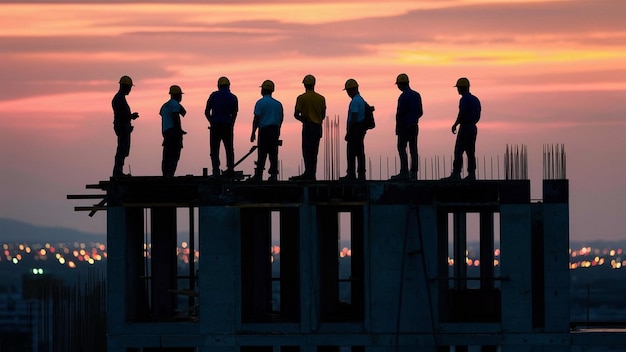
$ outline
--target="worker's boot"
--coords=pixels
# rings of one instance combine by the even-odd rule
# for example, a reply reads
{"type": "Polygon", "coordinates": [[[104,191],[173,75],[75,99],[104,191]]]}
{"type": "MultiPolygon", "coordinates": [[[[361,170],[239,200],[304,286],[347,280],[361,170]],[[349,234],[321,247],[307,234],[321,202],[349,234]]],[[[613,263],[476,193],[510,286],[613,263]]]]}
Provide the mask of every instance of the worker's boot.
{"type": "Polygon", "coordinates": [[[406,181],[410,179],[411,178],[409,172],[405,170],[401,170],[397,175],[392,175],[390,178],[390,180],[397,181],[406,181]]]}
{"type": "Polygon", "coordinates": [[[467,176],[464,178],[462,179],[465,181],[475,181],[476,179],[475,172],[473,171],[469,171],[467,176]]]}
{"type": "Polygon", "coordinates": [[[246,181],[251,182],[261,182],[262,180],[263,169],[256,168],[255,171],[254,175],[247,179],[249,180],[246,181]]]}
{"type": "Polygon", "coordinates": [[[351,174],[350,172],[346,174],[346,175],[339,178],[340,181],[352,181],[356,180],[356,177],[354,173],[352,172],[351,174]]]}
{"type": "Polygon", "coordinates": [[[450,176],[443,178],[440,180],[449,181],[456,181],[461,180],[461,177],[460,172],[453,171],[450,176]]]}
{"type": "Polygon", "coordinates": [[[289,180],[294,181],[315,181],[316,179],[316,178],[315,174],[305,172],[305,173],[302,174],[297,176],[293,176],[289,178],[289,180]]]}

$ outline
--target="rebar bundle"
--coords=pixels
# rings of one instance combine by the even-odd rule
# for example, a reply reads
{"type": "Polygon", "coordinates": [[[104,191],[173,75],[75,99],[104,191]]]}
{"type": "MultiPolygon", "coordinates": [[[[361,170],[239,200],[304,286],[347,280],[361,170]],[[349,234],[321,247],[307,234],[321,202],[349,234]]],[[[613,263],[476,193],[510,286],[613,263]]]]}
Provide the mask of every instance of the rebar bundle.
{"type": "Polygon", "coordinates": [[[514,146],[506,144],[506,150],[504,156],[505,180],[524,180],[528,179],[528,170],[527,147],[524,145],[519,146],[517,145],[514,146]]]}
{"type": "Polygon", "coordinates": [[[339,178],[340,172],[340,145],[341,139],[340,139],[339,116],[335,115],[332,119],[327,117],[324,121],[324,179],[329,180],[335,180],[339,178]]]}
{"type": "Polygon", "coordinates": [[[558,179],[566,179],[566,157],[565,148],[563,144],[558,144],[554,145],[543,145],[543,180],[558,179]]]}

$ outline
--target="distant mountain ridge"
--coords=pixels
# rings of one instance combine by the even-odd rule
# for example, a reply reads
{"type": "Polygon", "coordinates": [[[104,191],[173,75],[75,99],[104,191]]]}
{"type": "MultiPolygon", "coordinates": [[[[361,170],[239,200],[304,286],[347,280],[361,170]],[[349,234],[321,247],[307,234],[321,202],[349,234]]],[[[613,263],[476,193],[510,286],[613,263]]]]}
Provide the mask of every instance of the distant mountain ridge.
{"type": "Polygon", "coordinates": [[[96,234],[88,233],[69,228],[38,226],[16,220],[5,218],[0,218],[0,243],[20,243],[27,242],[32,243],[43,242],[56,243],[77,242],[106,242],[106,234],[96,234]]]}

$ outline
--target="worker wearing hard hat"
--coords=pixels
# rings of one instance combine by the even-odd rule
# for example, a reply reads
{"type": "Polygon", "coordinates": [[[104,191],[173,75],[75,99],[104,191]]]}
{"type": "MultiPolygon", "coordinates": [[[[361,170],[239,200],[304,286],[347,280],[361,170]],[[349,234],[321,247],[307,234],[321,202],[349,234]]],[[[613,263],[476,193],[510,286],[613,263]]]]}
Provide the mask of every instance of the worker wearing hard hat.
{"type": "Polygon", "coordinates": [[[316,180],[317,160],[320,140],[322,136],[322,123],[326,114],[326,104],[325,97],[314,91],[316,80],[314,76],[309,74],[304,77],[302,82],[306,92],[297,97],[295,106],[294,117],[302,123],[302,152],[304,163],[304,172],[300,175],[291,177],[290,180],[316,180]]]}
{"type": "Polygon", "coordinates": [[[163,151],[162,163],[161,167],[163,176],[170,177],[174,176],[183,146],[183,135],[187,133],[182,130],[181,117],[186,115],[186,110],[180,103],[182,100],[182,89],[177,85],[172,85],[169,90],[170,100],[163,104],[160,110],[160,114],[162,119],[163,151]]]}
{"type": "Polygon", "coordinates": [[[128,174],[123,174],[123,168],[125,158],[129,155],[131,138],[131,133],[134,127],[132,126],[131,121],[137,119],[140,115],[136,112],[132,113],[126,98],[134,85],[131,77],[125,75],[120,78],[119,83],[119,89],[112,100],[112,104],[114,119],[113,123],[115,133],[117,137],[117,147],[114,160],[113,177],[131,176],[128,174]]]}
{"type": "Polygon", "coordinates": [[[418,120],[423,114],[421,95],[409,87],[409,78],[407,74],[401,72],[396,79],[397,88],[402,91],[398,99],[396,115],[396,124],[395,133],[397,136],[397,149],[399,154],[400,164],[400,170],[399,174],[392,176],[391,180],[416,180],[418,168],[418,156],[417,141],[419,130],[418,120]],[[408,164],[407,145],[408,145],[411,158],[410,170],[408,164]]]}
{"type": "Polygon", "coordinates": [[[277,181],[277,176],[279,172],[278,165],[278,149],[280,142],[280,130],[284,117],[284,112],[282,104],[271,96],[275,89],[274,81],[269,80],[265,80],[260,87],[262,98],[257,101],[254,108],[254,115],[250,140],[253,143],[256,139],[256,130],[259,129],[258,143],[258,157],[254,175],[248,180],[253,181],[261,181],[266,160],[269,155],[270,166],[268,171],[269,175],[268,181],[277,181]]]}
{"type": "Polygon", "coordinates": [[[457,126],[460,126],[457,134],[454,152],[454,157],[452,173],[446,180],[460,180],[463,163],[463,153],[466,154],[468,161],[467,169],[468,173],[464,180],[468,181],[472,181],[476,179],[475,170],[476,170],[475,149],[475,145],[477,134],[477,123],[480,119],[481,115],[481,104],[478,98],[470,93],[470,83],[467,78],[463,77],[458,79],[454,87],[456,87],[458,92],[461,96],[458,115],[451,129],[453,134],[457,133],[457,126]]]}
{"type": "Polygon", "coordinates": [[[230,80],[226,77],[220,77],[217,82],[218,90],[210,94],[206,104],[205,115],[210,125],[210,154],[212,166],[212,176],[220,176],[220,144],[223,142],[226,156],[226,164],[227,168],[225,172],[232,173],[234,165],[234,148],[233,144],[234,134],[234,125],[238,111],[238,98],[230,90],[230,80]]]}
{"type": "Polygon", "coordinates": [[[344,88],[348,95],[351,99],[348,112],[346,134],[345,139],[347,142],[347,170],[346,175],[340,178],[340,180],[348,181],[355,180],[365,180],[365,165],[364,138],[366,133],[365,118],[365,113],[366,105],[364,100],[359,93],[359,86],[356,80],[352,79],[348,79],[345,83],[344,88]]]}

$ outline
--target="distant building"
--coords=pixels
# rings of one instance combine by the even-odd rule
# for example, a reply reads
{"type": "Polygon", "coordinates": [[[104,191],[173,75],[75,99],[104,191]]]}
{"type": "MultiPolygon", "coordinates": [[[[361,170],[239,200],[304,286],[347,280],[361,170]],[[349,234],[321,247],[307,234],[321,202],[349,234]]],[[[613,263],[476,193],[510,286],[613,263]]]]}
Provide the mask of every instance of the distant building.
{"type": "Polygon", "coordinates": [[[31,350],[32,346],[30,337],[36,320],[32,313],[32,302],[22,296],[21,288],[18,283],[5,283],[0,286],[0,351],[10,351],[15,350],[26,351],[31,350]]]}
{"type": "Polygon", "coordinates": [[[55,275],[46,273],[43,268],[33,268],[18,279],[0,286],[0,351],[14,352],[57,352],[90,351],[97,352],[106,350],[105,331],[105,284],[103,276],[89,272],[82,282],[68,284],[55,275]]]}

